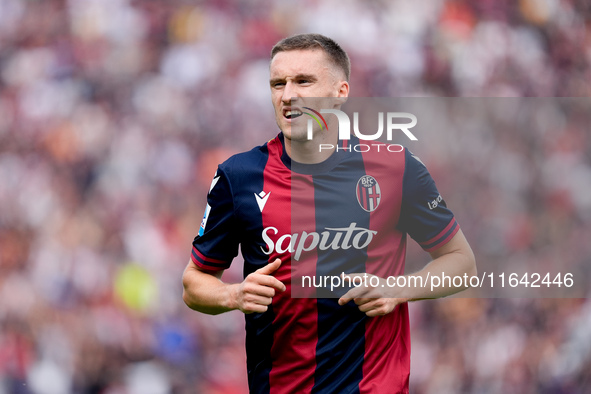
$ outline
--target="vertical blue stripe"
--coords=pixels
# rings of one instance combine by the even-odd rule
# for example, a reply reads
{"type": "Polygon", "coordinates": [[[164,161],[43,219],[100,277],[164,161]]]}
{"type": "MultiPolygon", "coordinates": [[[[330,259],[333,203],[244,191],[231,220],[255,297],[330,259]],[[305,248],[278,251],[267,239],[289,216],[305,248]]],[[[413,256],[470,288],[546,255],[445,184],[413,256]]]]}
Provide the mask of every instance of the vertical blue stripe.
{"type": "MultiPolygon", "coordinates": [[[[236,206],[249,207],[242,210],[249,215],[243,220],[247,227],[243,229],[242,237],[246,238],[250,237],[253,239],[242,239],[241,246],[244,259],[244,277],[259,268],[267,264],[266,256],[261,256],[257,240],[263,230],[262,216],[253,193],[263,191],[264,183],[264,172],[270,156],[266,144],[255,154],[244,156],[244,160],[252,160],[252,163],[241,163],[244,168],[252,169],[250,174],[244,174],[240,179],[236,179],[237,187],[241,190],[234,194],[242,199],[235,202],[236,206]]],[[[266,313],[245,314],[247,366],[249,388],[251,392],[264,394],[270,391],[269,375],[271,370],[271,350],[274,340],[274,330],[272,324],[275,318],[275,312],[271,305],[266,313]]],[[[269,193],[272,190],[264,190],[269,193]]]]}
{"type": "MultiPolygon", "coordinates": [[[[316,351],[316,367],[313,393],[359,393],[359,384],[363,376],[363,366],[365,347],[365,314],[360,312],[353,302],[343,306],[338,306],[338,297],[345,293],[346,289],[334,294],[323,294],[333,298],[318,298],[318,341],[316,351]]],[[[320,234],[327,228],[346,228],[355,221],[357,227],[369,228],[369,214],[361,208],[357,199],[357,182],[365,173],[361,154],[346,152],[343,161],[329,173],[313,176],[316,214],[316,231],[320,234]]],[[[341,249],[336,250],[318,251],[317,275],[338,275],[342,272],[349,273],[365,273],[366,251],[350,248],[345,250],[341,249]]]]}

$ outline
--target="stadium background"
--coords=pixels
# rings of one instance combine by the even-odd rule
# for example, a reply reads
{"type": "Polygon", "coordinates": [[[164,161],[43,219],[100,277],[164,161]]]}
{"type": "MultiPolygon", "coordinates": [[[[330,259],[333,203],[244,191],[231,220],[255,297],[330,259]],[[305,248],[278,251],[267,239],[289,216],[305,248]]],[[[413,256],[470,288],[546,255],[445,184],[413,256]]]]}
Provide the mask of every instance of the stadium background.
{"type": "MultiPolygon", "coordinates": [[[[206,192],[216,165],[231,154],[263,142],[276,134],[267,80],[269,50],[278,39],[299,32],[319,32],[337,39],[351,55],[353,65],[352,96],[591,96],[591,3],[582,0],[366,1],[309,0],[295,3],[262,1],[0,0],[0,394],[129,393],[245,393],[244,318],[238,312],[212,317],[194,313],[182,304],[180,279],[204,210],[206,192]]],[[[461,211],[459,219],[479,259],[509,259],[589,266],[591,251],[591,137],[588,124],[568,123],[541,138],[520,130],[489,133],[486,150],[465,137],[455,149],[474,153],[475,162],[460,162],[444,145],[435,147],[424,157],[446,199],[461,211]]],[[[412,393],[583,393],[591,384],[591,302],[587,299],[461,299],[415,302],[411,307],[413,353],[411,385],[412,393]]],[[[239,259],[228,274],[229,281],[241,278],[239,259]]],[[[409,260],[426,259],[411,247],[409,260]]]]}

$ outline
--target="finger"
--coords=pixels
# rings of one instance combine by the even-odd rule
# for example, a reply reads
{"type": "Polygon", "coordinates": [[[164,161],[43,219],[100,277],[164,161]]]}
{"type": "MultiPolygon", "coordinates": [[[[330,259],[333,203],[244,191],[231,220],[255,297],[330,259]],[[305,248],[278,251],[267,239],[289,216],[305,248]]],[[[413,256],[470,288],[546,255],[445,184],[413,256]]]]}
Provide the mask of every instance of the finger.
{"type": "Polygon", "coordinates": [[[339,298],[338,303],[341,306],[346,304],[352,300],[354,298],[350,295],[350,291],[348,292],[339,298]]]}
{"type": "Polygon", "coordinates": [[[245,295],[253,295],[271,298],[275,295],[276,291],[274,288],[267,286],[262,285],[258,283],[251,282],[244,285],[243,292],[245,295]]]}
{"type": "Polygon", "coordinates": [[[379,300],[373,299],[361,304],[357,304],[357,300],[356,299],[356,303],[358,306],[360,311],[365,313],[383,306],[383,303],[380,303],[379,300]]]}
{"type": "Polygon", "coordinates": [[[343,305],[349,302],[354,299],[359,298],[359,299],[364,298],[377,298],[375,297],[362,297],[368,295],[370,291],[371,293],[372,288],[360,287],[356,287],[352,289],[351,289],[346,293],[339,299],[339,305],[343,305]]]}
{"type": "Polygon", "coordinates": [[[266,275],[262,275],[254,275],[250,276],[249,280],[254,282],[256,284],[261,286],[265,286],[273,288],[281,292],[285,291],[286,287],[283,283],[276,278],[272,276],[266,275]]]}
{"type": "Polygon", "coordinates": [[[366,304],[375,300],[375,298],[354,298],[354,301],[356,305],[361,306],[366,304]]]}
{"type": "Polygon", "coordinates": [[[382,316],[390,313],[400,304],[399,300],[387,299],[380,298],[382,299],[377,299],[373,302],[366,304],[359,308],[361,312],[365,312],[368,317],[382,316]]]}
{"type": "Polygon", "coordinates": [[[366,316],[371,317],[382,316],[387,314],[390,312],[383,306],[375,308],[374,308],[366,312],[365,311],[366,316]]]}
{"type": "Polygon", "coordinates": [[[277,258],[272,262],[263,267],[262,267],[255,271],[257,273],[265,275],[270,275],[274,272],[279,268],[281,264],[281,260],[277,258]]]}
{"type": "Polygon", "coordinates": [[[358,294],[357,288],[356,288],[348,291],[347,293],[340,297],[339,301],[338,302],[339,305],[344,305],[356,298],[358,294]]]}
{"type": "Polygon", "coordinates": [[[255,305],[253,304],[267,306],[271,304],[272,303],[272,299],[271,297],[261,296],[253,294],[247,294],[249,295],[245,295],[244,299],[245,305],[255,305]]]}
{"type": "Polygon", "coordinates": [[[257,304],[248,304],[243,307],[243,313],[247,314],[256,313],[263,313],[267,311],[269,306],[257,304]]]}

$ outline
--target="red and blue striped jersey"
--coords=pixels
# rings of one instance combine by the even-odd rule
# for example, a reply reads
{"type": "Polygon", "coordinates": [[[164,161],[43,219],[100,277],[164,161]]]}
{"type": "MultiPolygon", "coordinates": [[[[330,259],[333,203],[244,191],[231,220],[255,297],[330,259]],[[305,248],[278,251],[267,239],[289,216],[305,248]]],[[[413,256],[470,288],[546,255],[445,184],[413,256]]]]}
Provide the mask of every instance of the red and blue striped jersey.
{"type": "Polygon", "coordinates": [[[389,315],[368,318],[353,302],[339,307],[337,300],[346,290],[336,293],[323,288],[306,289],[298,282],[304,274],[319,278],[337,276],[341,273],[370,273],[384,278],[404,274],[407,233],[427,251],[436,250],[450,240],[460,228],[439,193],[427,169],[409,150],[401,147],[398,152],[358,152],[341,150],[322,163],[305,165],[293,162],[285,152],[283,134],[279,135],[267,143],[250,151],[233,156],[218,167],[208,195],[206,211],[198,234],[193,243],[192,260],[200,269],[212,272],[227,269],[238,252],[239,244],[244,258],[244,277],[279,257],[283,263],[274,275],[287,286],[287,290],[276,295],[267,312],[246,315],[246,344],[248,377],[251,393],[378,393],[408,392],[410,361],[410,336],[407,304],[401,304],[389,315]]]}

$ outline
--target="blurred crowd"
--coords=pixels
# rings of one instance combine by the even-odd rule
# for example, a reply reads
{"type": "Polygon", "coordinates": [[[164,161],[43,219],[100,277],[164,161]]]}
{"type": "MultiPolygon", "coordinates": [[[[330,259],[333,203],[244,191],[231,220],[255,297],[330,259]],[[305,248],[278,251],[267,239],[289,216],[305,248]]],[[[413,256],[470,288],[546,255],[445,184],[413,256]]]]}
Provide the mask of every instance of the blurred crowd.
{"type": "MultiPolygon", "coordinates": [[[[209,1],[155,0],[0,0],[0,394],[65,394],[246,393],[243,316],[237,312],[211,317],[192,312],[182,303],[180,279],[203,213],[206,193],[217,164],[230,155],[262,143],[277,134],[268,88],[268,59],[271,46],[282,37],[301,32],[318,32],[334,38],[349,52],[352,62],[352,96],[591,97],[591,3],[584,0],[480,0],[378,1],[307,0],[298,2],[230,0],[209,1]]],[[[588,111],[562,111],[562,121],[538,116],[543,134],[494,120],[484,132],[456,133],[453,143],[440,137],[440,146],[418,148],[470,240],[478,260],[490,264],[501,259],[534,268],[563,267],[588,275],[591,258],[591,137],[588,111]]],[[[460,298],[411,304],[412,344],[411,393],[584,393],[591,384],[591,300],[587,299],[460,298]]],[[[224,279],[241,280],[241,261],[238,257],[224,279]]],[[[409,250],[409,260],[425,260],[416,247],[409,250]]]]}

